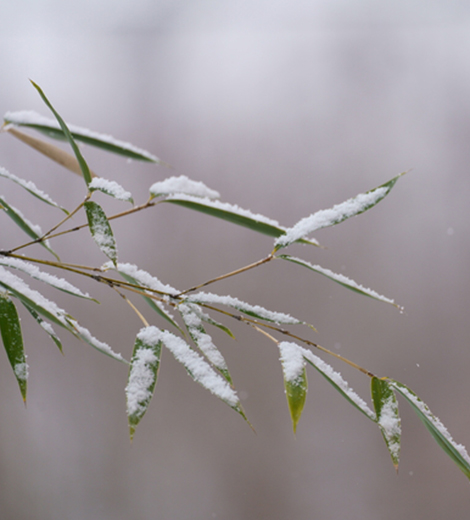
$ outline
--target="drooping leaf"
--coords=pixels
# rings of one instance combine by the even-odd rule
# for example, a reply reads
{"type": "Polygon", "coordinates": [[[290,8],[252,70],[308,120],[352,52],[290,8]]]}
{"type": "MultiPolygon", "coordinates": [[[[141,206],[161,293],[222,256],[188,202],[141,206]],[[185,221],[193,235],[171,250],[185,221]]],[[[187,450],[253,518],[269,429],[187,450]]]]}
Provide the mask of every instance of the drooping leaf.
{"type": "Polygon", "coordinates": [[[57,120],[65,137],[71,146],[74,153],[79,164],[85,181],[87,185],[91,182],[92,178],[90,170],[73,137],[64,121],[52,105],[42,90],[35,82],[31,81],[32,84],[36,89],[45,103],[52,112],[57,120]]]}
{"type": "Polygon", "coordinates": [[[20,322],[16,308],[14,304],[6,293],[0,293],[0,331],[4,347],[16,378],[24,401],[26,401],[28,368],[24,351],[20,322]]]}
{"type": "Polygon", "coordinates": [[[278,345],[280,352],[280,356],[283,372],[285,390],[292,421],[294,434],[296,433],[296,429],[304,407],[307,395],[308,387],[304,356],[298,345],[290,342],[282,342],[278,345]]]}
{"type": "Polygon", "coordinates": [[[85,209],[90,230],[94,240],[103,253],[116,265],[117,263],[117,250],[115,241],[111,227],[104,211],[98,203],[89,200],[85,202],[85,209]]]}
{"type": "Polygon", "coordinates": [[[129,202],[134,205],[134,202],[131,193],[127,191],[121,186],[117,182],[108,180],[100,177],[94,177],[89,186],[89,191],[99,191],[118,200],[121,200],[129,202]]]}
{"type": "Polygon", "coordinates": [[[372,289],[366,288],[343,275],[335,273],[318,265],[313,265],[307,261],[288,255],[283,254],[275,256],[278,258],[289,261],[308,268],[309,269],[322,275],[355,292],[384,302],[389,303],[398,308],[401,309],[401,307],[388,298],[379,294],[372,289]]]}
{"type": "Polygon", "coordinates": [[[334,369],[320,358],[316,356],[309,350],[299,347],[302,351],[305,360],[319,372],[346,400],[373,422],[377,422],[375,413],[371,410],[367,404],[355,391],[351,389],[347,382],[343,379],[340,373],[335,371],[334,369]]]}
{"type": "Polygon", "coordinates": [[[413,410],[422,422],[441,448],[457,465],[464,474],[470,479],[470,458],[464,446],[456,443],[446,428],[438,418],[434,416],[428,406],[413,392],[405,385],[394,380],[389,380],[390,386],[402,395],[411,406],[413,410]]]}
{"type": "MultiPolygon", "coordinates": [[[[258,214],[254,214],[235,205],[224,203],[206,198],[202,199],[197,197],[180,194],[176,194],[160,201],[174,204],[206,214],[249,229],[256,232],[273,237],[278,237],[284,234],[286,229],[280,226],[278,222],[258,214]]],[[[318,242],[302,238],[298,242],[318,246],[318,242]]]]}
{"type": "Polygon", "coordinates": [[[36,311],[27,305],[22,302],[24,306],[30,313],[37,322],[41,327],[51,338],[62,353],[63,353],[63,350],[61,341],[49,323],[42,319],[36,311]]]}
{"type": "MultiPolygon", "coordinates": [[[[155,163],[162,163],[159,159],[150,153],[131,144],[116,139],[111,136],[91,131],[87,129],[67,124],[68,129],[75,140],[128,158],[134,160],[138,160],[155,163]]],[[[63,129],[57,125],[56,121],[43,117],[32,111],[23,111],[19,112],[7,112],[4,117],[4,122],[34,129],[50,137],[62,140],[66,139],[63,129]]]]}
{"type": "Polygon", "coordinates": [[[380,428],[394,465],[395,469],[398,470],[400,452],[401,430],[401,424],[398,407],[398,403],[394,392],[389,383],[386,379],[380,379],[374,376],[371,380],[371,390],[372,398],[377,418],[377,422],[380,428]]]}
{"type": "Polygon", "coordinates": [[[142,329],[137,335],[131,361],[126,389],[127,405],[127,413],[131,440],[137,426],[147,410],[155,388],[160,363],[161,349],[162,342],[154,332],[159,330],[153,326],[149,326],[142,329]]]}
{"type": "Polygon", "coordinates": [[[235,339],[235,337],[231,330],[229,328],[213,319],[207,314],[199,310],[200,316],[202,320],[211,325],[218,328],[224,332],[233,339],[235,339]]]}
{"type": "Polygon", "coordinates": [[[47,250],[51,253],[58,259],[59,259],[58,255],[52,250],[48,244],[47,240],[43,240],[39,241],[38,239],[42,236],[42,232],[39,226],[35,225],[30,222],[22,215],[21,211],[8,204],[3,197],[0,196],[0,204],[5,212],[13,221],[17,225],[29,236],[34,240],[38,240],[38,243],[47,250]]]}
{"type": "Polygon", "coordinates": [[[202,324],[202,318],[199,313],[199,309],[196,305],[186,304],[179,304],[178,309],[190,335],[190,336],[193,341],[206,358],[223,376],[231,385],[233,382],[225,360],[219,349],[215,346],[210,335],[207,334],[202,324]]]}
{"type": "Polygon", "coordinates": [[[356,216],[370,209],[386,197],[398,180],[404,174],[403,172],[386,183],[365,193],[362,193],[330,209],[322,210],[302,219],[291,228],[287,229],[283,235],[276,239],[275,244],[275,249],[278,250],[304,238],[306,236],[317,230],[338,224],[349,218],[356,216]]]}
{"type": "Polygon", "coordinates": [[[0,176],[8,179],[14,182],[19,185],[38,199],[47,204],[60,209],[67,214],[69,213],[66,209],[60,206],[50,198],[51,197],[38,188],[36,186],[32,181],[27,181],[9,172],[4,168],[0,167],[0,176]]]}

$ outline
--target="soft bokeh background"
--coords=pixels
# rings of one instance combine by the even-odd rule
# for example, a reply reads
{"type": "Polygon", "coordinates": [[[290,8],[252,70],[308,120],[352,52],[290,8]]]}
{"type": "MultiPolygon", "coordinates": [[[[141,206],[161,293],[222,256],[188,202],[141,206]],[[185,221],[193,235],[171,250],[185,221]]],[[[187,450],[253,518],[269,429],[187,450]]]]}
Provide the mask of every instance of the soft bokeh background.
{"type": "MultiPolygon", "coordinates": [[[[95,171],[124,185],[142,202],[151,183],[174,174],[185,174],[222,192],[222,198],[291,225],[301,218],[380,184],[402,171],[411,169],[385,201],[368,213],[315,235],[328,249],[291,248],[306,259],[345,274],[405,305],[406,313],[355,294],[295,265],[271,264],[213,287],[248,301],[293,314],[314,324],[319,332],[305,335],[378,373],[408,383],[444,422],[457,441],[470,444],[468,387],[469,351],[468,312],[470,301],[469,260],[470,8],[466,2],[276,1],[91,0],[72,2],[22,0],[2,3],[0,111],[30,109],[49,115],[27,78],[39,83],[67,121],[125,139],[154,152],[174,169],[131,163],[87,148],[83,151],[95,171]]],[[[30,374],[28,406],[25,410],[5,355],[0,366],[0,516],[2,520],[253,519],[391,520],[396,518],[461,519],[468,515],[468,480],[438,447],[406,405],[402,402],[403,444],[399,476],[395,474],[380,433],[316,374],[311,371],[309,398],[295,438],[292,434],[276,347],[263,337],[234,323],[237,342],[216,334],[257,435],[232,411],[190,380],[183,368],[166,354],[151,407],[130,445],[125,416],[125,368],[64,334],[65,357],[23,316],[30,374]]],[[[168,205],[114,223],[121,260],[135,263],[181,289],[256,260],[271,251],[272,239],[168,205]]],[[[119,298],[100,287],[73,280],[102,300],[101,306],[55,294],[58,303],[127,357],[140,323],[119,298]]],[[[0,164],[16,174],[31,179],[70,209],[83,198],[83,182],[4,134],[0,140],[0,164]]],[[[65,260],[99,265],[103,260],[84,231],[56,243],[65,260]]],[[[0,190],[46,228],[59,216],[4,180],[0,190]]],[[[362,396],[368,396],[368,379],[334,362],[362,396]]],[[[23,241],[4,217],[2,221],[2,249],[23,241]]]]}

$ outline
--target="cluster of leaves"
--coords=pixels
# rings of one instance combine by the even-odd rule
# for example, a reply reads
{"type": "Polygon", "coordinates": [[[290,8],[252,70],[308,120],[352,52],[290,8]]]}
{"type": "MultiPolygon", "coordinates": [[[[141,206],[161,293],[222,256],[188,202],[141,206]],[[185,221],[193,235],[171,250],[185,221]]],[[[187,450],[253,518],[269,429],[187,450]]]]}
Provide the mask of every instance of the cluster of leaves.
{"type": "Polygon", "coordinates": [[[6,113],[3,130],[84,178],[86,189],[84,200],[72,211],[63,208],[32,183],[0,168],[0,176],[17,183],[38,199],[63,211],[66,215],[54,227],[45,233],[25,218],[22,213],[0,197],[0,208],[32,240],[14,249],[0,250],[0,330],[4,346],[22,395],[26,401],[28,370],[16,302],[21,303],[61,350],[62,344],[52,325],[65,329],[111,358],[130,365],[126,390],[128,419],[131,438],[147,410],[154,391],[160,366],[162,348],[166,348],[185,368],[190,376],[247,420],[223,355],[213,342],[208,330],[215,326],[233,338],[230,328],[213,317],[217,314],[246,324],[274,342],[279,350],[287,399],[295,433],[307,395],[307,366],[313,367],[351,404],[379,427],[394,465],[398,469],[400,450],[401,425],[396,394],[400,394],[411,407],[444,451],[470,479],[470,459],[464,447],[456,443],[443,425],[422,400],[403,384],[387,377],[378,377],[351,361],[287,330],[285,326],[309,325],[294,317],[244,302],[234,297],[200,291],[204,287],[274,260],[288,261],[320,274],[357,293],[397,306],[394,302],[342,275],[279,251],[297,242],[317,246],[319,242],[309,237],[314,230],[338,224],[370,209],[388,195],[402,174],[379,186],[326,210],[317,211],[288,229],[273,220],[218,200],[219,194],[202,183],[183,177],[171,177],[150,186],[148,201],[135,206],[132,195],[114,181],[98,177],[91,171],[78,146],[79,141],[132,159],[160,163],[159,159],[145,151],[109,137],[66,124],[51,104],[39,86],[32,83],[56,119],[48,119],[31,112],[6,113]],[[275,239],[272,251],[259,261],[182,291],[163,283],[156,277],[130,264],[119,262],[116,244],[110,221],[162,203],[171,203],[242,226],[275,239]],[[143,327],[137,334],[130,362],[94,336],[67,312],[32,288],[12,269],[80,298],[94,299],[65,280],[40,269],[35,264],[78,274],[107,285],[125,299],[142,321],[143,327]],[[51,246],[51,239],[85,227],[89,229],[94,240],[108,261],[100,267],[78,265],[62,262],[51,246]],[[340,374],[313,353],[312,348],[337,358],[362,372],[371,379],[372,408],[354,392],[340,374]],[[133,205],[131,209],[109,216],[92,197],[96,190],[133,205]],[[127,294],[139,295],[172,331],[149,324],[127,294]],[[66,139],[73,150],[73,156],[51,143],[24,133],[19,127],[30,128],[55,139],[66,139]],[[45,260],[20,254],[17,250],[36,245],[44,247],[55,259],[45,260]],[[86,214],[86,224],[60,231],[80,210],[86,214]]]}

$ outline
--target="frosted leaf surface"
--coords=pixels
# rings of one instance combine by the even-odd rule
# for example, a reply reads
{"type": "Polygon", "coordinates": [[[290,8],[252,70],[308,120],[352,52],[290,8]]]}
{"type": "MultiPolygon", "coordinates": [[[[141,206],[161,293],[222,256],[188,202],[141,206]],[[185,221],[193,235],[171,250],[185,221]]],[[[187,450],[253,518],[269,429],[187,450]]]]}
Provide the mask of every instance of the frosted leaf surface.
{"type": "Polygon", "coordinates": [[[296,383],[302,376],[306,364],[304,358],[303,349],[294,343],[290,342],[282,342],[278,345],[280,352],[280,359],[282,364],[285,381],[292,383],[296,383]]]}
{"type": "Polygon", "coordinates": [[[116,182],[99,177],[94,177],[88,186],[90,190],[99,190],[104,192],[119,200],[127,201],[131,201],[132,197],[131,193],[127,191],[120,185],[116,182]]]}
{"type": "MultiPolygon", "coordinates": [[[[171,294],[177,294],[179,291],[167,284],[162,283],[158,278],[139,268],[136,265],[128,263],[118,263],[116,269],[117,271],[129,276],[129,277],[133,278],[141,285],[160,293],[171,294]]],[[[103,265],[102,269],[106,270],[115,267],[111,262],[108,262],[103,265]]]]}
{"type": "Polygon", "coordinates": [[[153,197],[156,197],[164,195],[179,194],[184,194],[192,196],[212,199],[216,199],[221,195],[216,191],[209,188],[203,183],[199,181],[194,181],[183,175],[178,177],[171,177],[162,181],[154,183],[150,188],[150,192],[153,197]]]}
{"type": "Polygon", "coordinates": [[[14,365],[14,372],[16,377],[20,380],[25,381],[28,379],[29,373],[29,367],[27,363],[18,363],[14,365]]]}

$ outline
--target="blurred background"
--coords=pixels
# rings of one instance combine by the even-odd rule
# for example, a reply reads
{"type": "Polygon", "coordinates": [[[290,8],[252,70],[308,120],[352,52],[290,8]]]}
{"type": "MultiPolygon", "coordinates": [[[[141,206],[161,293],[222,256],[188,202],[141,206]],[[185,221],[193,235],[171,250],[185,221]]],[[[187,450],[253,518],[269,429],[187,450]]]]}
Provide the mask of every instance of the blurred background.
{"type": "MultiPolygon", "coordinates": [[[[142,203],[151,184],[172,175],[186,175],[219,191],[223,199],[291,225],[312,212],[329,207],[411,169],[381,204],[366,214],[315,234],[325,249],[292,247],[292,253],[348,276],[405,306],[404,315],[393,307],[355,294],[299,266],[275,262],[213,286],[212,290],[292,314],[315,325],[319,331],[301,333],[378,374],[407,383],[443,421],[457,441],[470,446],[468,384],[470,360],[468,314],[470,299],[469,259],[470,9],[465,2],[385,2],[335,0],[285,1],[83,0],[77,3],[27,0],[2,3],[0,111],[28,109],[50,116],[28,79],[38,82],[65,120],[142,146],[173,168],[133,163],[85,147],[82,152],[98,175],[121,182],[142,203]]],[[[391,520],[396,518],[463,519],[468,511],[468,480],[446,456],[403,401],[401,407],[403,432],[400,471],[396,476],[380,432],[313,371],[309,372],[309,397],[295,437],[292,432],[277,349],[265,338],[240,324],[229,323],[237,340],[213,333],[224,354],[256,435],[240,417],[189,378],[182,367],[165,351],[154,400],[130,444],[125,411],[126,368],[62,333],[64,357],[26,315],[22,320],[30,370],[28,405],[25,409],[5,354],[0,361],[0,515],[2,520],[251,519],[391,520]]],[[[272,239],[182,208],[164,205],[113,223],[121,261],[135,263],[181,290],[259,259],[271,251],[272,239]]],[[[140,321],[116,294],[77,278],[71,280],[103,302],[99,305],[44,291],[100,338],[129,359],[140,321]]],[[[0,164],[12,173],[31,180],[70,210],[84,198],[84,182],[3,133],[0,137],[0,164]]],[[[84,231],[54,242],[64,261],[99,265],[105,260],[84,231]]],[[[3,179],[0,192],[46,229],[61,217],[3,179]]],[[[329,362],[368,400],[369,379],[330,358],[329,362]]],[[[1,248],[9,248],[25,241],[5,217],[2,221],[1,248]]],[[[124,207],[99,198],[112,213],[124,207]]],[[[137,301],[151,323],[164,326],[137,301]]]]}

